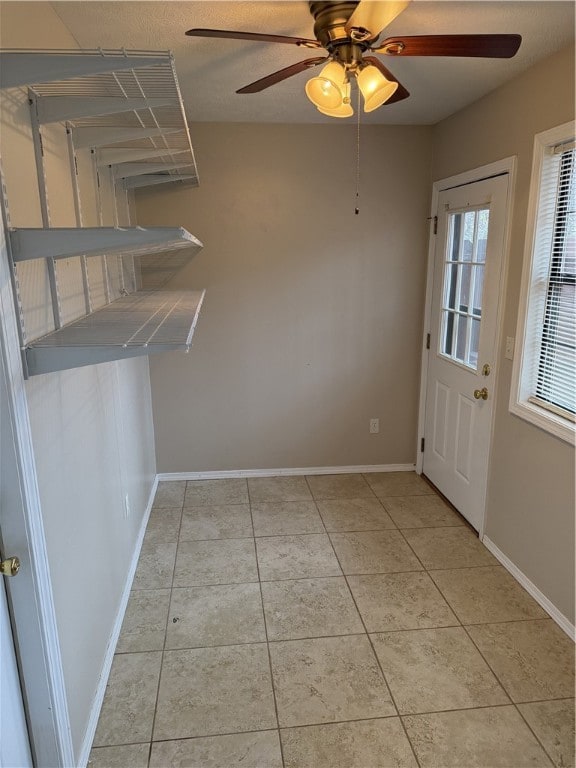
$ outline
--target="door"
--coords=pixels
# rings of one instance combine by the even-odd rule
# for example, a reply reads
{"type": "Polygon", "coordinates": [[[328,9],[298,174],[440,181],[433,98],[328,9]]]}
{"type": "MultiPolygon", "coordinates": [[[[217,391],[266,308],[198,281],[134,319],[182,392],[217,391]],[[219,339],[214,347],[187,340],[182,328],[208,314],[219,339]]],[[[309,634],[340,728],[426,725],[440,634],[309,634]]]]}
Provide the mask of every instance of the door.
{"type": "Polygon", "coordinates": [[[507,206],[508,174],[441,191],[438,198],[437,230],[434,260],[425,416],[423,472],[454,505],[477,531],[482,527],[485,504],[494,394],[499,300],[507,206]]]}
{"type": "Polygon", "coordinates": [[[16,660],[11,627],[4,585],[0,581],[0,768],[27,768],[32,765],[28,735],[19,676],[16,660]]]}

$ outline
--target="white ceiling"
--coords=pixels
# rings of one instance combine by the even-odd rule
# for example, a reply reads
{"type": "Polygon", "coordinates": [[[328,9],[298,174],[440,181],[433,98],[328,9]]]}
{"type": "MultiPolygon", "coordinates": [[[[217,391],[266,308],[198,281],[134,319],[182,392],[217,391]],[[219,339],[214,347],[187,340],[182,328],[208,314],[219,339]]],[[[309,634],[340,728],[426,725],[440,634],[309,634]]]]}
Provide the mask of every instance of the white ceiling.
{"type": "MultiPolygon", "coordinates": [[[[289,45],[245,41],[190,38],[183,35],[188,28],[203,27],[313,37],[313,19],[305,0],[293,0],[286,2],[201,0],[197,2],[157,0],[138,2],[117,0],[54,2],[53,6],[82,48],[113,48],[170,50],[175,54],[176,67],[188,117],[190,121],[311,123],[336,121],[320,114],[304,95],[304,85],[311,73],[304,72],[257,94],[237,95],[235,91],[251,82],[302,59],[323,54],[289,45]]],[[[362,118],[365,123],[390,124],[433,124],[476,100],[538,61],[574,41],[574,1],[486,2],[479,0],[437,2],[433,0],[415,0],[386,30],[385,36],[400,35],[476,33],[519,33],[524,38],[519,52],[513,59],[401,58],[383,57],[384,62],[411,94],[409,98],[397,104],[382,107],[362,118]]],[[[534,107],[538,108],[536,93],[534,107]]]]}

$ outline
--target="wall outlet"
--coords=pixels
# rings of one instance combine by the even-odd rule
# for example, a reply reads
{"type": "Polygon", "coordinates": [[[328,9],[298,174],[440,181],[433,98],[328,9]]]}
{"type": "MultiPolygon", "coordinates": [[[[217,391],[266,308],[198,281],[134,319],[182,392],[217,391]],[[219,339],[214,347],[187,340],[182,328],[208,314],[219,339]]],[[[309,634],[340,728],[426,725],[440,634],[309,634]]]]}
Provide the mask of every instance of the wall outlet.
{"type": "Polygon", "coordinates": [[[379,419],[377,418],[372,418],[374,419],[370,419],[369,427],[369,431],[371,434],[375,434],[379,433],[379,419]]]}
{"type": "Polygon", "coordinates": [[[126,494],[124,500],[125,519],[126,517],[127,519],[130,515],[130,507],[129,496],[130,495],[126,494]]]}
{"type": "Polygon", "coordinates": [[[513,360],[514,354],[514,349],[515,341],[514,337],[506,337],[505,352],[504,357],[509,360],[513,360]]]}

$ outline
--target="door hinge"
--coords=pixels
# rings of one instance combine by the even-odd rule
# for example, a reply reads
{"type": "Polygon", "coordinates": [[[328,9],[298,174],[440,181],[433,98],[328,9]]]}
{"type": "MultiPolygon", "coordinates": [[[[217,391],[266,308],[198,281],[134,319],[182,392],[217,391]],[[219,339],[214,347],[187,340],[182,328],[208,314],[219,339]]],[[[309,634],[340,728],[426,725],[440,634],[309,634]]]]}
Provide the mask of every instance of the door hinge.
{"type": "Polygon", "coordinates": [[[436,214],[433,218],[433,232],[435,236],[437,234],[438,226],[438,217],[436,214]]]}
{"type": "Polygon", "coordinates": [[[426,349],[429,350],[430,348],[430,344],[431,340],[430,333],[427,333],[426,340],[426,349]]]}
{"type": "Polygon", "coordinates": [[[425,448],[425,438],[423,437],[422,436],[421,441],[420,451],[423,453],[425,448]]]}

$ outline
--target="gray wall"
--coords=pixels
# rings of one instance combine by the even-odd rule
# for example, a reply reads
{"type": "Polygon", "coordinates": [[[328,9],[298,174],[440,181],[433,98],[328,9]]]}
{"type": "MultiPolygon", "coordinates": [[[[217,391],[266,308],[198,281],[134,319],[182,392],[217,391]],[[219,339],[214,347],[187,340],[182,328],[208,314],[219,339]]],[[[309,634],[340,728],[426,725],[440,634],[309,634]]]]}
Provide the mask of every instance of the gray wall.
{"type": "MultiPolygon", "coordinates": [[[[148,366],[145,358],[37,376],[25,382],[39,487],[74,748],[78,761],[85,743],[87,730],[107,651],[155,476],[155,460],[148,366]],[[125,516],[124,497],[129,498],[131,513],[125,516]]],[[[25,91],[14,89],[2,93],[0,147],[13,226],[41,226],[36,174],[25,91]]],[[[49,4],[45,3],[0,3],[2,47],[76,48],[75,42],[49,4]]],[[[74,226],[69,167],[65,152],[65,131],[60,127],[49,130],[45,145],[49,197],[54,222],[61,226],[74,226]]],[[[32,261],[19,274],[31,337],[49,331],[50,303],[45,287],[45,267],[41,261],[32,261]]],[[[59,277],[64,291],[74,259],[59,261],[59,277]]],[[[74,295],[64,297],[64,306],[68,308],[74,295]]],[[[85,206],[87,220],[96,215],[85,206]]]]}
{"type": "Polygon", "coordinates": [[[513,81],[435,127],[433,177],[439,179],[512,155],[517,155],[517,179],[515,192],[505,307],[499,361],[499,375],[488,493],[486,534],[499,548],[552,602],[574,624],[574,449],[566,443],[513,415],[508,411],[512,362],[503,358],[505,336],[515,336],[523,258],[534,134],[574,119],[574,48],[569,48],[545,60],[513,81]]]}
{"type": "Polygon", "coordinates": [[[166,190],[152,188],[137,197],[137,216],[140,225],[183,225],[205,243],[204,249],[171,284],[179,288],[208,288],[191,354],[158,356],[150,361],[158,468],[160,472],[340,466],[410,463],[415,462],[418,389],[428,223],[431,127],[364,127],[361,132],[361,190],[359,215],[355,215],[356,135],[355,126],[192,124],[191,133],[201,177],[200,189],[166,190]],[[380,435],[369,435],[369,418],[380,418],[380,435]]]}

